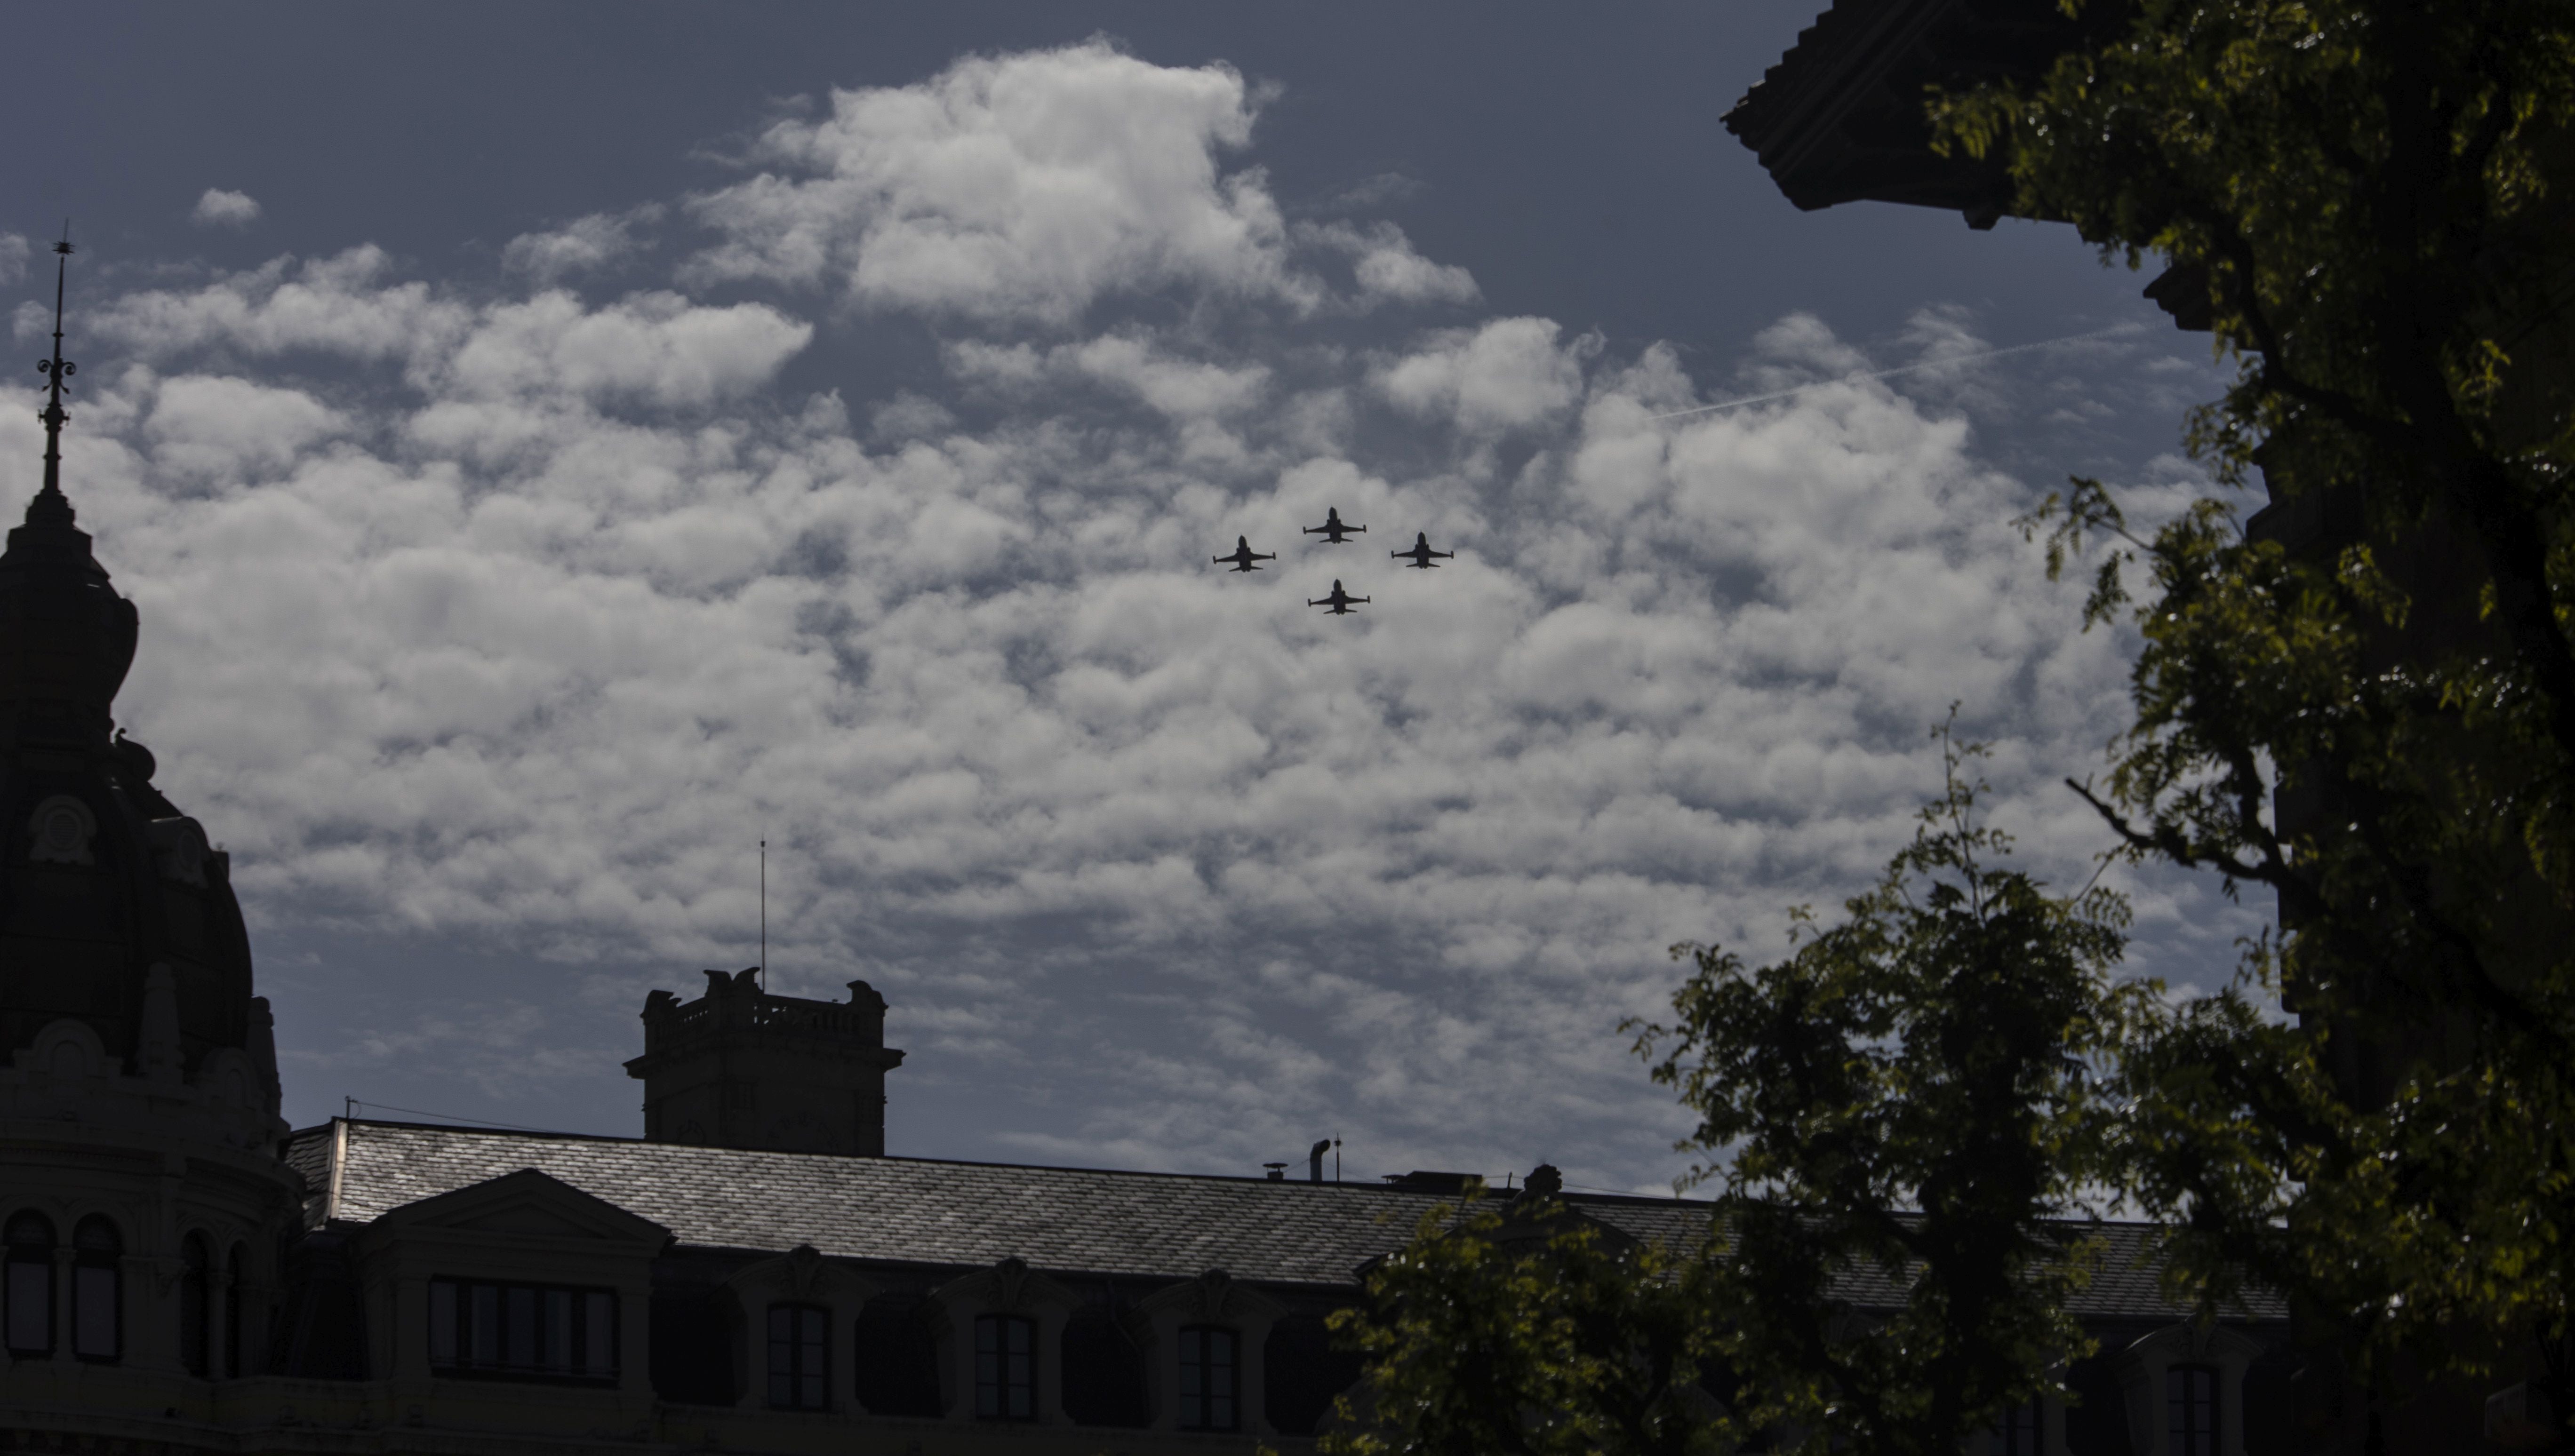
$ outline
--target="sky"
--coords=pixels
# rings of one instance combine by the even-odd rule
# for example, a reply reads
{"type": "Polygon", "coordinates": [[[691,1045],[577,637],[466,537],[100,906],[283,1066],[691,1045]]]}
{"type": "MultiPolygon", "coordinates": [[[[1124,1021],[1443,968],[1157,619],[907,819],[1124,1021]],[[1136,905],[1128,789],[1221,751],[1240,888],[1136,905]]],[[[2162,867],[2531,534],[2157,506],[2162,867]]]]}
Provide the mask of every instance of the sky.
{"type": "MultiPolygon", "coordinates": [[[[1034,5],[10,6],[29,73],[0,105],[0,308],[31,359],[50,333],[51,239],[72,230],[67,491],[144,627],[117,718],[159,756],[159,784],[229,850],[298,1126],[349,1105],[632,1136],[643,995],[762,959],[776,991],[838,998],[863,977],[891,1001],[888,1150],[906,1155],[1246,1174],[1337,1135],[1346,1175],[1560,1166],[1575,1187],[1668,1190],[1687,1123],[1620,1026],[1667,1009],[1680,941],[1776,955],[1793,905],[1831,906],[1873,879],[1941,780],[1934,726],[1991,742],[1989,810],[2035,873],[2079,884],[2108,837],[2061,780],[2097,772],[2123,722],[2131,637],[2079,628],[2080,588],[2052,583],[2012,522],[2073,473],[2102,477],[2147,521],[2209,488],[2177,448],[2182,412],[2218,389],[2211,359],[2066,230],[1873,204],[1797,213],[1717,120],[1809,22],[1820,0],[1614,7],[1034,5]],[[1330,508],[1370,531],[1337,548],[1300,534],[1330,508]],[[1416,572],[1386,558],[1420,532],[1454,561],[1416,572]],[[1240,537],[1280,559],[1247,576],[1212,565],[1240,537]],[[1304,606],[1338,580],[1371,604],[1339,619],[1304,606]]],[[[2136,973],[2213,986],[2265,912],[2197,878],[2110,870],[2137,899],[2136,973]]],[[[34,491],[42,443],[28,408],[0,413],[0,499],[34,491]]]]}

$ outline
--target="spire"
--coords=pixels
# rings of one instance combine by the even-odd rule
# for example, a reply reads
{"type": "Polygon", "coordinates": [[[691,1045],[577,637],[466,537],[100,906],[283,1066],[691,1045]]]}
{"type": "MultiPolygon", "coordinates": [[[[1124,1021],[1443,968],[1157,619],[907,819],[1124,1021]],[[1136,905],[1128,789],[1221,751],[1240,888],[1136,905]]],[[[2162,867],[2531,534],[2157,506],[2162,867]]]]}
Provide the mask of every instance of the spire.
{"type": "Polygon", "coordinates": [[[61,402],[66,381],[78,371],[76,364],[63,358],[62,350],[65,286],[68,258],[75,250],[68,240],[68,220],[63,237],[53,248],[58,257],[57,305],[52,358],[38,363],[38,370],[48,377],[48,403],[38,417],[46,429],[43,485],[29,506],[26,519],[29,524],[72,524],[74,512],[60,490],[60,433],[69,418],[61,402]]]}
{"type": "Polygon", "coordinates": [[[113,700],[133,660],[138,623],[134,606],[115,592],[61,488],[60,435],[67,418],[62,395],[77,366],[63,358],[62,344],[68,256],[74,251],[66,235],[58,244],[57,315],[52,356],[37,366],[47,379],[45,408],[37,416],[46,429],[43,484],[26,509],[24,524],[10,530],[0,557],[0,751],[15,743],[43,742],[107,745],[113,700]]]}

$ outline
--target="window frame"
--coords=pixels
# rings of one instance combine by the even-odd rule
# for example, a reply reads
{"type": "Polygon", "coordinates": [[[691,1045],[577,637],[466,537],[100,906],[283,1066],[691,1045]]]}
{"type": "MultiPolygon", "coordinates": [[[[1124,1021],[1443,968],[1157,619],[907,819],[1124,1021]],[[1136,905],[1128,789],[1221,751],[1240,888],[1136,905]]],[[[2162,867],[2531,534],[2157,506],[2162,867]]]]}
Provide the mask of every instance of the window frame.
{"type": "Polygon", "coordinates": [[[1180,1430],[1219,1433],[1239,1432],[1242,1428],[1242,1354],[1244,1343],[1240,1332],[1229,1326],[1200,1324],[1183,1326],[1176,1334],[1177,1375],[1174,1407],[1175,1423],[1180,1430]],[[1223,1393],[1211,1389],[1221,1374],[1223,1393]],[[1215,1359],[1219,1340],[1223,1347],[1223,1361],[1215,1359]],[[1213,1408],[1222,1402],[1222,1420],[1213,1408]]]}
{"type": "Polygon", "coordinates": [[[818,1412],[832,1409],[831,1370],[833,1310],[825,1305],[775,1301],[768,1306],[765,1318],[768,1354],[767,1391],[770,1410],[818,1412]],[[783,1369],[780,1357],[783,1349],[789,1355],[783,1369]],[[788,1323],[784,1335],[781,1330],[782,1316],[788,1323]]]}
{"type": "Polygon", "coordinates": [[[2006,1410],[1994,1429],[1991,1449],[1999,1456],[2046,1456],[2047,1416],[2046,1400],[2042,1397],[2029,1400],[2006,1410]]]}
{"type": "Polygon", "coordinates": [[[2167,1366],[2164,1375],[2166,1456],[2218,1456],[2224,1441],[2223,1415],[2224,1377],[2221,1368],[2201,1363],[2174,1363],[2167,1366]],[[2204,1385],[2204,1440],[2199,1430],[2185,1429],[2195,1408],[2202,1403],[2193,1401],[2193,1385],[2204,1385]]]}
{"type": "Polygon", "coordinates": [[[462,1275],[438,1275],[428,1280],[428,1361],[433,1377],[614,1388],[621,1383],[624,1365],[620,1295],[614,1288],[529,1282],[462,1275]],[[517,1344],[531,1345],[532,1360],[515,1359],[517,1344]],[[487,1361],[479,1349],[489,1338],[498,1353],[487,1361]],[[604,1344],[604,1364],[593,1357],[604,1344]]]}
{"type": "Polygon", "coordinates": [[[124,1239],[114,1221],[102,1213],[91,1213],[80,1219],[74,1229],[73,1244],[70,1333],[74,1359],[91,1364],[115,1364],[121,1362],[125,1332],[123,1267],[124,1239]],[[92,1345],[94,1301],[104,1298],[105,1349],[92,1345]]]}
{"type": "Polygon", "coordinates": [[[228,1253],[224,1273],[217,1290],[221,1303],[221,1326],[224,1335],[223,1348],[224,1379],[239,1379],[246,1373],[243,1355],[244,1326],[243,1313],[244,1287],[248,1279],[249,1258],[246,1245],[236,1242],[228,1253]]]}
{"type": "Polygon", "coordinates": [[[15,1359],[43,1358],[52,1356],[58,1337],[59,1298],[55,1253],[59,1245],[52,1219],[36,1209],[14,1210],[0,1226],[0,1349],[15,1359]],[[27,1297],[21,1285],[29,1269],[37,1271],[42,1293],[42,1346],[14,1343],[21,1298],[27,1297]],[[41,1233],[41,1241],[18,1236],[29,1229],[41,1233]]]}
{"type": "Polygon", "coordinates": [[[990,1311],[975,1316],[974,1341],[975,1419],[1005,1422],[1034,1422],[1040,1418],[1040,1323],[1030,1316],[990,1311]],[[1014,1376],[1003,1363],[1016,1353],[1025,1359],[1025,1367],[1014,1376]],[[1010,1334],[1025,1334],[1025,1350],[1015,1352],[1008,1348],[1010,1334]],[[1013,1411],[1014,1396],[1025,1406],[1013,1411]]]}
{"type": "Polygon", "coordinates": [[[215,1317],[216,1281],[211,1243],[201,1230],[191,1230],[181,1238],[181,1272],[177,1313],[180,1359],[191,1378],[210,1379],[214,1369],[212,1342],[216,1326],[215,1317]]]}

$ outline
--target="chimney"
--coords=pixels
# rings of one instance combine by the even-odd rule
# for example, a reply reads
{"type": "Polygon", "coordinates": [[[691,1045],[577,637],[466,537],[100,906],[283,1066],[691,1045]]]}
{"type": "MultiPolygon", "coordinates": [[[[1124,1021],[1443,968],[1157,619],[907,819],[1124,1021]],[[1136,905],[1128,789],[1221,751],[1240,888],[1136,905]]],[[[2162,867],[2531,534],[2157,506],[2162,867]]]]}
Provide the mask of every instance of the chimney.
{"type": "Polygon", "coordinates": [[[1324,1154],[1332,1147],[1332,1139],[1326,1138],[1315,1141],[1309,1150],[1309,1181],[1315,1183],[1322,1182],[1322,1161],[1324,1154]]]}

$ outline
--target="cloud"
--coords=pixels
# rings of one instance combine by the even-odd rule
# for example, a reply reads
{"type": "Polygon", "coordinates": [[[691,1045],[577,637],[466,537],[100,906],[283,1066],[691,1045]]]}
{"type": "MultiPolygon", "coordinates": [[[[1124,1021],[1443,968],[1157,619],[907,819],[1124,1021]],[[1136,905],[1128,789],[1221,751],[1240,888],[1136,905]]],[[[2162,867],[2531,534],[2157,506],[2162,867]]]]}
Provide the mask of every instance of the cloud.
{"type": "Polygon", "coordinates": [[[347,427],[340,414],[301,390],[267,387],[235,377],[191,375],[159,381],[156,388],[138,374],[123,383],[138,396],[149,392],[153,402],[139,423],[154,466],[174,478],[194,477],[232,481],[287,469],[316,444],[341,434],[347,427]]]}
{"type": "Polygon", "coordinates": [[[0,286],[16,283],[26,275],[28,262],[33,250],[25,237],[12,233],[0,233],[0,286]]]}
{"type": "Polygon", "coordinates": [[[191,221],[199,226],[240,228],[256,220],[263,214],[260,204],[246,193],[209,188],[198,199],[191,213],[191,221]]]}
{"type": "Polygon", "coordinates": [[[1321,207],[1334,210],[1357,210],[1378,208],[1391,204],[1409,201],[1423,192],[1424,184],[1419,180],[1397,172],[1384,172],[1370,176],[1333,194],[1321,207]]]}
{"type": "MultiPolygon", "coordinates": [[[[2037,490],[1995,462],[1994,436],[2131,387],[2161,346],[1983,361],[1974,390],[1845,377],[1889,362],[1802,314],[1777,321],[1729,368],[1507,316],[1427,333],[1294,276],[1300,261],[1413,255],[1399,233],[1351,224],[1357,248],[1246,222],[1257,173],[1215,165],[1249,143],[1256,99],[1232,71],[1159,69],[1100,47],[966,61],[919,86],[837,94],[829,118],[772,131],[771,215],[720,192],[692,204],[725,238],[678,286],[594,303],[543,285],[515,297],[411,275],[373,247],[114,296],[85,323],[125,364],[100,371],[66,449],[72,496],[144,627],[119,717],[160,755],[159,783],[227,843],[262,946],[329,931],[411,946],[423,961],[505,950],[559,971],[406,1023],[378,1009],[329,1064],[464,1066],[488,1093],[538,1107],[614,1059],[522,1054],[531,1023],[566,1043],[624,1044],[643,988],[746,959],[762,915],[751,844],[768,837],[771,956],[782,989],[821,995],[864,975],[895,1002],[897,1143],[910,1151],[1247,1170],[1337,1127],[1359,1167],[1559,1165],[1577,1182],[1638,1186],[1668,1174],[1675,1111],[1626,1056],[1618,1018],[1662,1011],[1677,939],[1777,950],[1787,904],[1829,903],[1875,874],[1937,782],[1926,730],[1957,700],[1995,747],[1991,808],[2043,874],[2080,879],[2102,832],[2055,783],[2090,766],[2123,716],[2125,645],[2075,631],[2080,587],[2050,584],[2009,522],[2037,490]],[[785,371],[831,321],[829,301],[713,302],[695,290],[714,277],[764,277],[957,321],[933,371],[882,397],[789,391],[785,371]],[[902,262],[905,247],[946,234],[988,297],[902,262]],[[946,1144],[905,1143],[934,1106],[980,1108],[946,1144]],[[1375,604],[1348,620],[1305,610],[1334,575],[1375,604]],[[1248,577],[1207,565],[1240,535],[1281,560],[1248,577]],[[1454,561],[1411,573],[1383,555],[1419,530],[1454,561]],[[1330,508],[1372,532],[1336,549],[1299,534],[1330,508]],[[1790,399],[1672,421],[1693,404],[1804,384],[1790,399]],[[1196,308],[1213,294],[1281,307],[1239,328],[1196,308]]],[[[2166,962],[2218,961],[2255,916],[2188,885],[2132,879],[2166,962]]],[[[0,490],[32,491],[38,431],[28,411],[0,413],[0,490]]],[[[307,981],[371,1007],[409,993],[390,956],[307,981]]],[[[1970,316],[1931,314],[1893,347],[1945,359],[1976,353],[1970,316]]],[[[2168,506],[2192,485],[2169,461],[2133,471],[2168,506]]]]}
{"type": "Polygon", "coordinates": [[[1302,229],[1303,237],[1320,246],[1350,256],[1362,306],[1378,302],[1472,304],[1481,294],[1470,273],[1462,267],[1434,263],[1418,254],[1400,227],[1381,221],[1365,229],[1341,222],[1302,229]]]}
{"type": "Polygon", "coordinates": [[[529,302],[492,307],[442,366],[454,395],[480,400],[502,400],[561,390],[593,400],[632,399],[667,408],[703,407],[761,385],[812,339],[813,327],[761,304],[702,307],[668,291],[635,295],[593,311],[565,292],[548,292],[529,302]]]}
{"type": "MultiPolygon", "coordinates": [[[[407,384],[438,401],[416,424],[453,426],[464,407],[571,396],[595,405],[627,401],[668,408],[702,408],[761,384],[812,340],[812,326],[762,304],[698,305],[673,292],[642,292],[593,310],[567,292],[549,290],[525,301],[473,301],[419,282],[385,284],[388,261],[380,249],[365,247],[309,263],[286,258],[195,290],[147,290],[121,296],[97,311],[92,328],[148,363],[221,352],[256,357],[319,355],[400,366],[407,384]]],[[[487,432],[504,422],[476,414],[473,427],[487,432]]]]}
{"type": "Polygon", "coordinates": [[[1559,347],[1560,327],[1552,321],[1526,317],[1494,320],[1474,330],[1449,331],[1433,336],[1427,346],[1382,368],[1374,382],[1385,397],[1410,414],[1447,418],[1469,433],[1488,433],[1533,425],[1567,411],[1581,395],[1581,359],[1597,350],[1597,342],[1587,338],[1559,347]]]}
{"type": "Polygon", "coordinates": [[[690,212],[725,238],[693,259],[686,275],[695,282],[754,279],[837,291],[860,305],[908,309],[984,322],[1071,326],[1104,299],[1168,289],[1309,313],[1332,298],[1300,254],[1341,254],[1355,271],[1355,303],[1471,303],[1477,291],[1465,269],[1429,262],[1393,224],[1288,227],[1259,167],[1226,172],[1222,159],[1249,146],[1261,99],[1232,67],[1162,68],[1097,41],[1059,50],[967,59],[922,85],[833,92],[829,118],[778,122],[751,152],[770,171],[690,200],[690,212]]]}
{"type": "Polygon", "coordinates": [[[641,246],[631,230],[658,221],[665,210],[650,204],[620,214],[598,213],[583,216],[553,231],[518,235],[502,249],[504,267],[548,286],[568,275],[606,268],[635,253],[641,246]]]}
{"type": "MultiPolygon", "coordinates": [[[[1673,939],[1776,944],[1778,907],[1852,885],[1885,857],[1930,781],[1923,728],[1962,698],[2007,744],[2002,811],[2048,854],[2088,841],[2043,789],[2056,762],[2107,735],[2124,671],[2114,643],[2080,635],[2007,521],[2027,493],[1971,456],[1967,428],[1866,380],[1719,417],[1651,422],[1694,387],[1666,351],[1613,360],[1541,319],[1435,335],[1389,364],[1315,364],[1432,450],[1426,465],[1369,461],[1362,412],[1322,455],[1262,403],[1284,380],[1136,329],[1054,347],[960,346],[962,387],[1007,390],[999,418],[969,434],[917,399],[902,439],[863,443],[835,401],[706,420],[685,413],[760,387],[809,327],[768,311],[650,294],[591,309],[563,294],[469,304],[357,260],[328,260],[119,301],[109,312],[158,362],[104,386],[73,459],[83,519],[144,614],[144,651],[119,713],[163,757],[162,782],[227,838],[259,915],[509,942],[582,962],[726,963],[758,910],[735,845],[769,834],[777,960],[886,987],[924,1064],[1054,1078],[1075,1045],[1131,1046],[1107,1072],[1086,1061],[1091,1117],[995,1147],[1059,1156],[1075,1141],[1155,1165],[1248,1166],[1328,1114],[1426,1162],[1454,1140],[1588,1142],[1595,1180],[1657,1166],[1664,1110],[1617,1053],[1616,1017],[1655,1009],[1673,939]],[[385,319],[434,322],[379,389],[335,404],[259,373],[289,343],[383,361],[385,319]],[[1295,535],[1329,504],[1395,539],[1418,528],[1460,555],[1436,574],[1367,568],[1376,550],[1307,548],[1295,535]],[[1288,554],[1275,575],[1235,579],[1199,564],[1237,533],[1288,554]],[[1320,619],[1298,603],[1335,572],[1376,601],[1359,619],[1320,619]],[[1535,433],[1541,454],[1506,476],[1484,446],[1499,428],[1535,433]],[[1240,447],[1221,461],[1194,455],[1193,430],[1221,417],[1240,447]]],[[[1802,319],[1768,338],[1754,371],[1831,366],[1849,347],[1802,319]]],[[[485,1057],[502,1080],[573,1073],[485,1057]]],[[[26,427],[0,421],[18,475],[26,427]]]]}
{"type": "Polygon", "coordinates": [[[1042,351],[1028,345],[998,346],[966,340],[950,348],[951,369],[959,378],[1021,391],[1052,381],[1086,380],[1133,397],[1173,421],[1212,418],[1238,412],[1260,401],[1273,371],[1257,363],[1238,367],[1176,355],[1151,333],[1136,329],[1042,351]]]}

